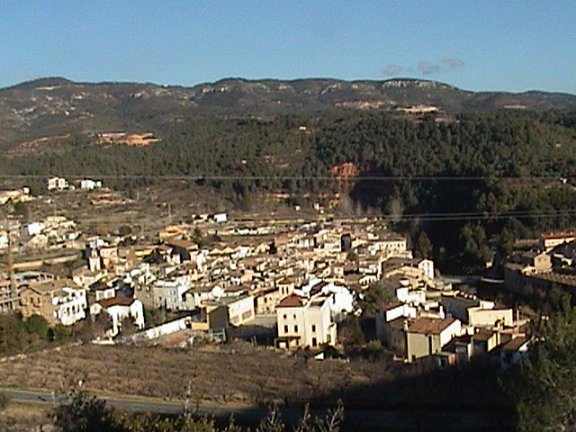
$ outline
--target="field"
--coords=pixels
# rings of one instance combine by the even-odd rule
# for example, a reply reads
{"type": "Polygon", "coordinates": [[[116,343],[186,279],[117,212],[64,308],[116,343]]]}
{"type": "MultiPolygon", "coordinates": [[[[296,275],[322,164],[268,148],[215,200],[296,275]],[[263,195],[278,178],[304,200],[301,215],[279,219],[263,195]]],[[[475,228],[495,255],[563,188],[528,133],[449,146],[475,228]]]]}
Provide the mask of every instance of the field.
{"type": "Polygon", "coordinates": [[[14,432],[48,432],[50,427],[49,411],[48,407],[36,404],[23,404],[10,402],[5,410],[0,413],[0,430],[14,432]]]}
{"type": "Polygon", "coordinates": [[[195,350],[151,347],[104,346],[84,345],[37,353],[21,359],[5,362],[0,369],[0,386],[6,386],[58,390],[82,379],[88,389],[100,394],[145,396],[165,399],[182,400],[186,392],[197,403],[245,406],[263,405],[272,402],[298,404],[310,401],[314,404],[332,406],[341,398],[347,406],[370,407],[385,407],[446,405],[471,406],[497,404],[499,400],[496,383],[491,374],[475,370],[443,372],[435,371],[427,372],[420,366],[401,366],[382,361],[355,360],[350,362],[339,360],[318,361],[256,347],[246,343],[234,343],[220,347],[207,347],[195,350]]]}

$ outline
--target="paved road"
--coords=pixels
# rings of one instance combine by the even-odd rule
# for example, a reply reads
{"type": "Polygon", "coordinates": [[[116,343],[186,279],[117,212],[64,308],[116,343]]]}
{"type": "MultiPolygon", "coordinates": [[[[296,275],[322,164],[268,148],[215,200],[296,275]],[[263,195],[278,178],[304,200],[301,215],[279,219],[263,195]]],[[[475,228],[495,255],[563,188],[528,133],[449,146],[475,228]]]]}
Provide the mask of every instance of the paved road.
{"type": "MultiPolygon", "coordinates": [[[[453,410],[428,410],[424,411],[404,410],[375,410],[347,409],[345,413],[346,430],[381,431],[416,431],[420,432],[481,431],[504,431],[510,428],[507,418],[501,417],[502,413],[492,411],[472,410],[467,411],[453,410]]],[[[118,409],[133,412],[147,412],[173,414],[181,412],[183,408],[182,402],[164,401],[149,399],[142,399],[123,397],[102,397],[109,405],[118,409]]],[[[239,423],[256,424],[267,414],[268,409],[260,407],[226,407],[215,405],[203,404],[197,408],[200,415],[211,415],[216,418],[227,419],[232,415],[239,423]]],[[[0,392],[17,402],[48,404],[55,404],[59,401],[52,393],[44,391],[4,388],[0,388],[0,392]]],[[[280,414],[284,420],[290,423],[297,421],[302,413],[302,409],[294,407],[283,407],[280,414]]],[[[324,415],[327,410],[312,410],[315,415],[324,415]]]]}

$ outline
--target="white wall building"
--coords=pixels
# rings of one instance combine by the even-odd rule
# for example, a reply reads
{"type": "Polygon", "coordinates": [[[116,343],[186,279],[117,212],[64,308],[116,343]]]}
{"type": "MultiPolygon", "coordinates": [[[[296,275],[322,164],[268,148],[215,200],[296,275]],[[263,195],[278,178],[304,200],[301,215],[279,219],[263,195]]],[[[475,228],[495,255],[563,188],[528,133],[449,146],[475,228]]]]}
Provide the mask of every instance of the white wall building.
{"type": "Polygon", "coordinates": [[[281,301],[276,307],[278,330],[277,346],[282,348],[301,347],[316,347],[323,344],[334,345],[336,342],[337,331],[336,324],[332,319],[329,297],[319,294],[310,298],[302,297],[296,294],[292,294],[281,301]]]}
{"type": "Polygon", "coordinates": [[[56,177],[52,177],[47,179],[47,189],[51,191],[54,190],[62,190],[66,189],[70,186],[69,185],[68,181],[64,178],[56,177]]]}
{"type": "Polygon", "coordinates": [[[119,296],[101,300],[91,306],[90,313],[93,315],[97,315],[103,311],[105,311],[110,317],[112,321],[112,327],[109,333],[110,336],[115,336],[120,332],[122,321],[126,318],[131,318],[136,326],[140,329],[143,329],[145,325],[144,311],[142,302],[138,299],[119,296]]]}
{"type": "Polygon", "coordinates": [[[351,313],[354,309],[354,294],[350,289],[343,285],[336,282],[322,280],[317,278],[313,278],[300,288],[295,290],[296,293],[306,297],[311,297],[319,293],[328,297],[328,302],[333,315],[344,313],[351,313]]]}
{"type": "Polygon", "coordinates": [[[83,179],[81,180],[80,181],[80,189],[85,190],[91,190],[98,189],[102,187],[102,182],[100,181],[96,181],[89,179],[83,179]]]}
{"type": "Polygon", "coordinates": [[[191,287],[191,282],[190,277],[186,275],[187,276],[180,276],[170,279],[157,280],[152,287],[154,307],[165,307],[169,310],[188,310],[190,307],[186,300],[185,294],[191,287]]]}
{"type": "Polygon", "coordinates": [[[80,320],[86,318],[87,299],[86,294],[86,290],[81,288],[71,288],[65,287],[53,297],[52,302],[55,307],[54,318],[61,322],[64,326],[71,325],[80,320]]]}

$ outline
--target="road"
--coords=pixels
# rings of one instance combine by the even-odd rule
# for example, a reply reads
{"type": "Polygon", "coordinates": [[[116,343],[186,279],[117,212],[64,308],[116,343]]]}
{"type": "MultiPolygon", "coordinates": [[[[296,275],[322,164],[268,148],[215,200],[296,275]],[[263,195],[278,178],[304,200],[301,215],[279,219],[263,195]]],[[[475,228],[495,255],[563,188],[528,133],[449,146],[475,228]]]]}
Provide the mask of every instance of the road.
{"type": "MultiPolygon", "coordinates": [[[[509,421],[501,413],[494,410],[468,410],[464,411],[455,409],[399,410],[379,410],[345,409],[345,430],[382,431],[416,431],[420,432],[481,431],[502,431],[510,429],[509,421]]],[[[175,414],[183,411],[183,402],[139,398],[102,396],[108,405],[120,410],[131,412],[144,412],[168,414],[175,414]]],[[[264,407],[238,407],[203,404],[198,407],[198,414],[213,416],[214,418],[227,420],[233,415],[236,421],[241,424],[255,425],[266,416],[268,409],[264,407]]],[[[57,404],[58,400],[52,393],[44,391],[7,388],[0,388],[0,393],[4,394],[14,401],[24,403],[57,404]]],[[[298,420],[302,414],[302,409],[298,407],[282,407],[281,416],[286,422],[292,423],[298,420]]],[[[312,410],[315,415],[325,415],[327,410],[312,410]]]]}

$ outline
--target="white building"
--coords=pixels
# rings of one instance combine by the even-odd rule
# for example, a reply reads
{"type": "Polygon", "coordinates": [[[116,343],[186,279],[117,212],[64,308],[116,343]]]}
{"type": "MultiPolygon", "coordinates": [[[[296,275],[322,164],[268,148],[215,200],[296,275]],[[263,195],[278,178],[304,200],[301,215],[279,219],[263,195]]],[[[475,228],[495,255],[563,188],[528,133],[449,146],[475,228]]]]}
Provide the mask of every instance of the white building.
{"type": "Polygon", "coordinates": [[[428,279],[433,280],[435,277],[434,262],[431,260],[427,259],[423,259],[418,262],[417,266],[421,271],[423,276],[428,279]]]}
{"type": "Polygon", "coordinates": [[[352,291],[344,285],[330,281],[326,281],[316,278],[311,278],[308,283],[295,291],[296,293],[306,297],[311,297],[319,293],[328,297],[329,306],[333,316],[342,313],[351,313],[354,309],[354,295],[352,291]]]}
{"type": "Polygon", "coordinates": [[[68,181],[64,178],[56,177],[52,177],[47,179],[47,188],[49,191],[56,190],[61,190],[68,189],[69,185],[68,181]]]}
{"type": "Polygon", "coordinates": [[[426,289],[414,289],[410,286],[408,281],[403,280],[399,282],[403,285],[396,289],[396,298],[401,302],[417,306],[420,306],[426,303],[426,289]]]}
{"type": "Polygon", "coordinates": [[[213,221],[217,223],[225,223],[228,221],[227,214],[225,213],[218,213],[213,215],[213,221]]]}
{"type": "Polygon", "coordinates": [[[26,226],[26,231],[27,235],[32,236],[42,233],[45,228],[45,224],[41,222],[34,222],[27,225],[26,226]]]}
{"type": "Polygon", "coordinates": [[[143,329],[145,325],[144,311],[142,302],[138,299],[119,296],[101,300],[91,306],[90,311],[91,315],[97,315],[103,311],[105,311],[110,317],[112,321],[112,330],[109,332],[110,336],[115,336],[120,332],[122,321],[127,318],[131,318],[136,326],[140,329],[143,329]]]}
{"type": "Polygon", "coordinates": [[[91,190],[98,189],[102,187],[102,182],[100,181],[96,181],[89,179],[83,179],[81,180],[80,181],[80,189],[85,190],[91,190]]]}
{"type": "Polygon", "coordinates": [[[278,330],[277,346],[281,348],[306,347],[316,347],[325,344],[333,346],[336,342],[337,330],[335,321],[333,323],[330,305],[330,296],[319,294],[310,298],[300,296],[296,294],[292,294],[281,301],[276,307],[278,330]]]}
{"type": "Polygon", "coordinates": [[[187,310],[191,308],[186,301],[186,297],[185,293],[191,288],[191,277],[187,275],[185,276],[180,276],[170,279],[157,280],[152,286],[154,307],[165,307],[169,310],[187,310]]]}

